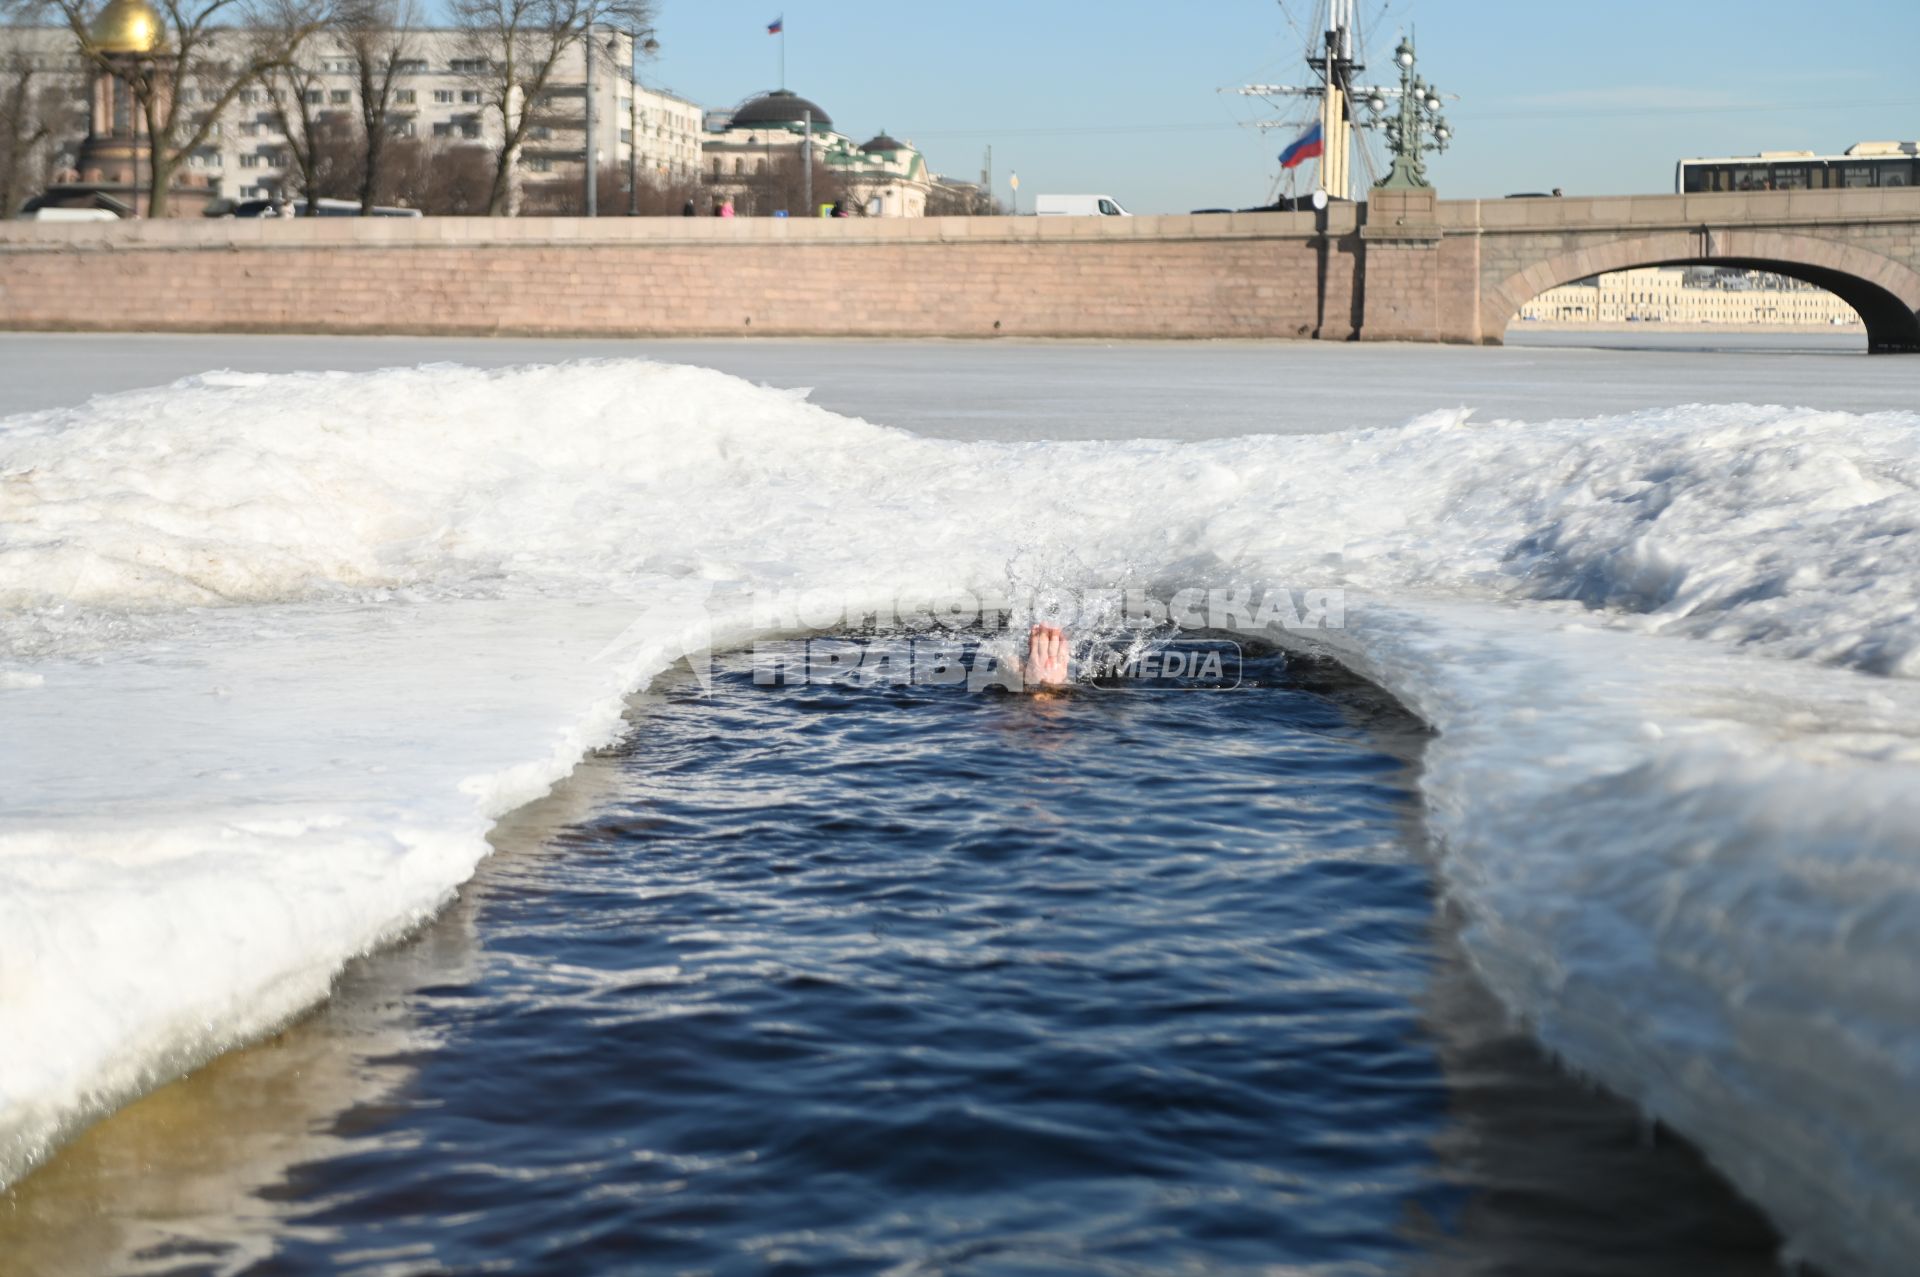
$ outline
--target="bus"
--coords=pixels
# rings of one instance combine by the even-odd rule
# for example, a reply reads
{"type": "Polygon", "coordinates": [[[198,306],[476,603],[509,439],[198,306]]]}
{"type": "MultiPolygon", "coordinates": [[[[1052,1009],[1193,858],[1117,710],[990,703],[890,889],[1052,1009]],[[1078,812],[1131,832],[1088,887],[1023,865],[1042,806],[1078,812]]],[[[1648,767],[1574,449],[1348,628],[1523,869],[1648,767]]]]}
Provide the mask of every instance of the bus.
{"type": "Polygon", "coordinates": [[[1822,156],[1810,151],[1761,152],[1758,156],[1683,160],[1677,164],[1676,190],[1679,194],[1903,187],[1920,185],[1920,142],[1866,142],[1850,147],[1843,156],[1822,156]]]}

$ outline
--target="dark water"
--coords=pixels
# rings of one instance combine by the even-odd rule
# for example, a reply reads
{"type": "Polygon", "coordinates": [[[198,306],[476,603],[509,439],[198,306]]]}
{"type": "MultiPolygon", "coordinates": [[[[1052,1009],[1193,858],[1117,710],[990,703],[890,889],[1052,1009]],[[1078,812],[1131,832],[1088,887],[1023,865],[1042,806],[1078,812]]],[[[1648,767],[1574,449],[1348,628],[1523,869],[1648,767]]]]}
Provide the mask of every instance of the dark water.
{"type": "Polygon", "coordinates": [[[686,682],[648,701],[627,748],[593,761],[569,798],[527,819],[549,831],[502,849],[447,917],[412,944],[357,965],[330,1007],[270,1044],[234,1055],[106,1123],[17,1190],[0,1220],[0,1253],[71,1271],[357,1273],[1766,1273],[1777,1241],[1688,1151],[1553,1069],[1493,1012],[1458,960],[1421,840],[1415,784],[1422,731],[1375,691],[1327,668],[1263,659],[1234,693],[1085,691],[1054,699],[972,694],[957,688],[760,688],[735,660],[707,702],[686,682]]]}

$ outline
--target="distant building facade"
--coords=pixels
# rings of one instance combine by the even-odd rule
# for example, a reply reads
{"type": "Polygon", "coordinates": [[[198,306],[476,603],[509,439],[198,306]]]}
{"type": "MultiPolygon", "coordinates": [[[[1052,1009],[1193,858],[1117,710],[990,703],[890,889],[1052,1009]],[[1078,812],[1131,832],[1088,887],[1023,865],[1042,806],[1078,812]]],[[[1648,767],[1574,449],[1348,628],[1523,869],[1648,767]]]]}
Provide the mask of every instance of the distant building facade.
{"type": "MultiPolygon", "coordinates": [[[[786,208],[790,215],[809,215],[795,192],[795,176],[805,171],[809,148],[816,173],[826,180],[818,186],[845,191],[855,213],[886,217],[925,217],[933,179],[919,150],[882,132],[863,144],[836,130],[831,116],[818,105],[791,92],[780,89],[754,97],[732,112],[708,112],[701,150],[706,180],[715,198],[730,198],[762,214],[786,208]],[[758,208],[770,200],[777,208],[758,208]]],[[[830,199],[826,190],[816,189],[815,194],[830,199]]]]}
{"type": "MultiPolygon", "coordinates": [[[[593,76],[587,75],[587,44],[566,49],[538,100],[516,105],[530,119],[516,158],[516,208],[563,209],[570,191],[576,204],[586,161],[588,94],[594,115],[596,168],[658,187],[702,187],[701,204],[732,198],[743,213],[807,215],[803,169],[810,146],[820,204],[843,198],[852,216],[925,217],[937,186],[937,212],[977,211],[992,202],[962,183],[940,183],[917,148],[882,131],[862,142],[840,131],[820,106],[785,90],[758,95],[732,111],[710,111],[669,92],[638,86],[632,75],[635,40],[630,32],[598,29],[588,43],[597,52],[593,76]]],[[[277,110],[273,89],[252,83],[225,104],[202,145],[185,157],[173,188],[190,197],[172,202],[175,216],[249,200],[295,200],[305,195],[288,124],[299,127],[299,110],[277,110]]],[[[485,57],[475,55],[471,32],[428,28],[410,33],[388,117],[393,134],[437,147],[498,151],[504,131],[485,57]]],[[[104,192],[115,209],[138,212],[146,159],[136,123],[107,147],[99,129],[79,124],[43,142],[30,168],[59,175],[61,189],[104,192]]],[[[26,57],[40,89],[73,102],[78,120],[127,116],[126,93],[102,95],[99,76],[67,27],[0,27],[0,57],[26,57]]],[[[300,70],[277,85],[284,106],[291,92],[303,94],[314,132],[337,126],[345,137],[358,130],[361,111],[355,58],[337,38],[324,34],[305,45],[300,70]]],[[[183,83],[174,89],[189,131],[217,106],[224,86],[183,83]]],[[[114,0],[102,17],[125,12],[148,23],[149,38],[163,39],[160,17],[145,0],[114,0]]],[[[602,208],[619,199],[601,178],[602,208]]]]}
{"type": "MultiPolygon", "coordinates": [[[[672,93],[638,87],[629,75],[635,45],[629,33],[600,30],[594,36],[600,55],[592,88],[600,165],[617,167],[655,184],[693,183],[701,179],[702,110],[672,93]]],[[[414,33],[389,114],[397,136],[497,149],[503,128],[499,113],[487,107],[483,62],[476,67],[466,32],[432,28],[414,33]]],[[[222,113],[205,145],[187,157],[181,182],[229,201],[297,196],[298,172],[267,89],[249,85],[222,113]]],[[[577,182],[585,164],[586,51],[577,45],[563,54],[540,100],[529,105],[535,116],[525,135],[517,165],[521,185],[530,193],[547,184],[577,182]]],[[[66,27],[0,28],[0,51],[30,59],[42,84],[83,104],[96,95],[94,75],[66,27]]],[[[358,86],[353,58],[337,41],[322,37],[307,48],[308,99],[320,121],[359,119],[358,86]]],[[[52,164],[81,181],[81,136],[48,140],[52,164]]],[[[202,95],[217,101],[217,93],[188,83],[175,90],[189,113],[202,95]]]]}
{"type": "Polygon", "coordinates": [[[1799,280],[1762,272],[1721,270],[1716,268],[1650,267],[1618,272],[1548,290],[1521,307],[1522,321],[1575,324],[1662,323],[1681,325],[1828,326],[1860,325],[1859,315],[1836,295],[1799,280]]]}

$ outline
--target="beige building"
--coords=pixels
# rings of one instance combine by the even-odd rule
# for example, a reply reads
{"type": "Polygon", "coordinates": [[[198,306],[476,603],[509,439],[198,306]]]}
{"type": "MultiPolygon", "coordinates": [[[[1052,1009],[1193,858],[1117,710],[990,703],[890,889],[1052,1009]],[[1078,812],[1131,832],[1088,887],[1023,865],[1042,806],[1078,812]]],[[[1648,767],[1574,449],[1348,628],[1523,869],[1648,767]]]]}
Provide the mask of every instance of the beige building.
{"type": "Polygon", "coordinates": [[[1521,307],[1522,322],[1578,324],[1659,323],[1679,325],[1774,326],[1857,326],[1861,322],[1857,313],[1836,295],[1802,281],[1762,272],[1680,267],[1647,267],[1618,272],[1551,289],[1521,307]]]}
{"type": "MultiPolygon", "coordinates": [[[[670,93],[637,87],[632,80],[633,39],[627,32],[597,31],[593,95],[600,166],[614,166],[657,184],[696,181],[701,173],[702,112],[698,105],[670,93]]],[[[499,112],[487,108],[485,87],[462,32],[438,29],[415,32],[395,93],[393,128],[399,136],[497,147],[502,133],[499,112]]],[[[187,159],[185,180],[229,201],[297,196],[298,170],[291,164],[287,140],[266,88],[251,85],[222,114],[207,142],[187,159]]],[[[578,180],[584,163],[587,80],[584,48],[576,45],[563,56],[524,139],[517,167],[523,189],[531,192],[542,184],[578,180]]],[[[85,102],[91,75],[66,27],[0,28],[0,57],[17,53],[31,61],[41,82],[85,102]]],[[[357,81],[351,56],[334,41],[323,39],[308,48],[301,89],[321,118],[358,119],[357,81]]],[[[51,140],[53,168],[74,166],[81,136],[51,140]]],[[[201,95],[217,100],[217,92],[190,84],[177,90],[189,112],[201,95]]]]}
{"type": "MultiPolygon", "coordinates": [[[[792,216],[808,215],[791,175],[804,171],[805,154],[810,144],[817,174],[827,179],[822,185],[847,191],[855,212],[880,217],[924,217],[933,181],[921,152],[883,132],[863,143],[837,131],[830,115],[818,105],[787,90],[778,90],[754,97],[732,112],[710,112],[701,146],[706,179],[716,197],[731,197],[745,209],[764,214],[786,208],[792,216]]],[[[815,190],[822,202],[832,200],[832,190],[815,190]]]]}

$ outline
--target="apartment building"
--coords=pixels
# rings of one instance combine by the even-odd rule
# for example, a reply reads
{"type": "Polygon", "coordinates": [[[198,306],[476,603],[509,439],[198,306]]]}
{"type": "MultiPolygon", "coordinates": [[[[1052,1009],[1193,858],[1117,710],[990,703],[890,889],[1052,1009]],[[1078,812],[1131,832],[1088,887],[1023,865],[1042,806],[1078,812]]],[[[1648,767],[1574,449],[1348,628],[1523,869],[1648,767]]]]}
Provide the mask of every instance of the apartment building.
{"type": "MultiPolygon", "coordinates": [[[[601,29],[593,33],[592,101],[599,166],[612,166],[654,185],[697,181],[701,173],[702,113],[700,106],[672,93],[638,86],[633,79],[635,43],[631,33],[601,29]]],[[[410,34],[391,112],[391,127],[399,136],[498,149],[504,124],[492,95],[486,60],[475,56],[468,33],[431,28],[410,34]]],[[[265,86],[249,85],[223,111],[203,146],[187,157],[183,178],[227,201],[297,196],[299,179],[280,114],[265,86]]],[[[533,195],[542,185],[578,182],[585,161],[589,49],[577,44],[563,54],[538,101],[511,106],[532,112],[517,165],[522,190],[533,195]]],[[[343,45],[324,37],[308,46],[305,65],[280,91],[304,93],[316,124],[352,122],[360,117],[355,62],[343,45]]],[[[0,28],[0,55],[28,60],[40,85],[87,103],[92,74],[65,27],[0,28]]],[[[186,83],[175,89],[187,112],[217,104],[221,88],[186,83]]],[[[82,136],[49,139],[50,168],[74,167],[82,136]]]]}

